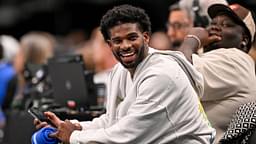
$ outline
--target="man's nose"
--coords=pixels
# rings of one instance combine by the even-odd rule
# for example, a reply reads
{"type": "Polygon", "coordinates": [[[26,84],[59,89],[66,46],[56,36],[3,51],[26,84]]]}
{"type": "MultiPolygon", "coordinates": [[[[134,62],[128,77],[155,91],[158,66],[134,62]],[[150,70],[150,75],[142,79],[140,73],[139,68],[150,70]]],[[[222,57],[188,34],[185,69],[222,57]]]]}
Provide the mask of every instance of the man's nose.
{"type": "Polygon", "coordinates": [[[131,42],[128,40],[123,40],[120,46],[120,48],[125,50],[126,49],[130,48],[131,46],[131,42]]]}
{"type": "Polygon", "coordinates": [[[170,27],[167,29],[167,35],[170,37],[168,38],[175,37],[176,32],[175,32],[174,28],[170,27]]]}
{"type": "Polygon", "coordinates": [[[211,24],[208,28],[208,30],[217,31],[221,31],[221,29],[220,25],[216,24],[212,25],[211,24]]]}

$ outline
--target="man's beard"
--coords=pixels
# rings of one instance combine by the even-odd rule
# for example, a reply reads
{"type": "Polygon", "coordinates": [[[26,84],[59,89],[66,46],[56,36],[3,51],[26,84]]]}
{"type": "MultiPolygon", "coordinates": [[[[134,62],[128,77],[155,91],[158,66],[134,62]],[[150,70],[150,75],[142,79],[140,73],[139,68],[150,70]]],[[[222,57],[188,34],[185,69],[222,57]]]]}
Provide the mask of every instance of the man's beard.
{"type": "Polygon", "coordinates": [[[115,53],[113,53],[118,61],[126,68],[136,68],[139,63],[143,61],[144,57],[145,57],[146,47],[147,46],[143,45],[137,50],[136,49],[136,54],[137,58],[133,61],[131,63],[127,63],[129,64],[123,62],[120,57],[119,54],[115,53]]]}
{"type": "Polygon", "coordinates": [[[139,50],[138,49],[136,56],[137,54],[137,58],[132,63],[126,64],[124,64],[121,60],[121,64],[126,68],[135,68],[143,61],[144,57],[145,49],[145,45],[142,45],[139,50]]]}

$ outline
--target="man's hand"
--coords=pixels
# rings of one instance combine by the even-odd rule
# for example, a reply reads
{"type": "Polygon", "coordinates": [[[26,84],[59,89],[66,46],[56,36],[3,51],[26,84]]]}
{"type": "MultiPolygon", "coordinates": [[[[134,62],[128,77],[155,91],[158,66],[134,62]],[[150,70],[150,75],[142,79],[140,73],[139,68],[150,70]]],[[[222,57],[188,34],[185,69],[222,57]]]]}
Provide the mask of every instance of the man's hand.
{"type": "Polygon", "coordinates": [[[44,112],[44,114],[47,118],[50,122],[51,121],[52,124],[57,128],[59,124],[63,122],[63,121],[56,116],[53,112],[47,111],[48,112],[44,112]]]}
{"type": "Polygon", "coordinates": [[[50,112],[46,112],[44,113],[47,118],[56,126],[57,130],[57,131],[49,136],[57,138],[60,140],[65,143],[69,143],[69,140],[71,135],[74,130],[82,130],[82,128],[80,124],[76,123],[74,124],[72,123],[68,120],[63,121],[58,118],[54,113],[50,112]]]}
{"type": "MultiPolygon", "coordinates": [[[[50,137],[58,138],[60,140],[65,143],[69,143],[69,140],[71,135],[74,130],[82,130],[82,128],[80,124],[78,123],[72,123],[68,120],[63,121],[57,117],[54,113],[47,111],[49,112],[44,112],[44,114],[51,122],[57,129],[58,130],[54,133],[50,134],[50,137]]],[[[47,126],[51,126],[46,122],[41,122],[40,120],[36,119],[34,119],[34,124],[36,127],[36,129],[39,129],[47,126]]]]}
{"type": "Polygon", "coordinates": [[[221,37],[216,35],[213,35],[209,36],[209,32],[205,29],[200,27],[194,27],[196,28],[192,28],[188,33],[189,37],[185,37],[185,38],[182,44],[178,50],[182,52],[188,60],[192,63],[192,54],[198,51],[199,48],[202,47],[206,46],[214,42],[222,40],[221,39],[221,37]]]}
{"type": "Polygon", "coordinates": [[[79,127],[77,125],[72,123],[68,120],[64,120],[66,121],[63,121],[58,124],[57,131],[49,136],[57,138],[60,140],[65,143],[69,143],[69,140],[71,135],[73,131],[77,130],[81,130],[81,128],[77,128],[79,127]]]}
{"type": "Polygon", "coordinates": [[[216,35],[213,35],[209,36],[209,34],[208,30],[200,27],[194,27],[196,28],[192,28],[189,32],[188,35],[193,35],[197,36],[200,40],[201,41],[201,45],[202,47],[210,44],[211,43],[216,42],[221,40],[221,37],[216,35]]]}
{"type": "Polygon", "coordinates": [[[57,127],[57,124],[61,123],[63,121],[59,119],[54,113],[50,112],[44,112],[44,114],[49,120],[52,124],[50,125],[49,123],[40,121],[39,119],[35,118],[33,122],[36,128],[36,129],[40,129],[47,126],[52,126],[57,127]]]}
{"type": "Polygon", "coordinates": [[[36,119],[35,118],[33,122],[37,130],[47,126],[49,126],[47,122],[41,122],[40,120],[36,119]]]}

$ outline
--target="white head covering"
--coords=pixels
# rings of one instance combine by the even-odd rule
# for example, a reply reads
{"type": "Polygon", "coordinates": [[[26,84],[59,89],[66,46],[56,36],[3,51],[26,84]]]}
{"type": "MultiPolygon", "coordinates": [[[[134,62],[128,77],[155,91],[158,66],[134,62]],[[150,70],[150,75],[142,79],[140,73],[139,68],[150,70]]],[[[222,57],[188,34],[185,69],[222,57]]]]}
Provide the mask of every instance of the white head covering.
{"type": "Polygon", "coordinates": [[[20,50],[20,46],[18,40],[17,41],[14,37],[7,35],[4,35],[0,36],[0,43],[2,44],[3,48],[3,60],[6,61],[12,61],[16,55],[19,51],[20,50]]]}
{"type": "MultiPolygon", "coordinates": [[[[208,15],[207,11],[209,6],[213,5],[214,4],[221,4],[228,5],[228,2],[225,0],[198,0],[199,2],[200,9],[199,14],[202,16],[207,16],[210,21],[210,17],[208,15]]],[[[183,8],[187,9],[190,13],[193,9],[193,1],[195,0],[180,0],[179,3],[180,7],[183,8]]],[[[191,14],[194,19],[195,15],[194,12],[193,14],[192,12],[191,14]]]]}

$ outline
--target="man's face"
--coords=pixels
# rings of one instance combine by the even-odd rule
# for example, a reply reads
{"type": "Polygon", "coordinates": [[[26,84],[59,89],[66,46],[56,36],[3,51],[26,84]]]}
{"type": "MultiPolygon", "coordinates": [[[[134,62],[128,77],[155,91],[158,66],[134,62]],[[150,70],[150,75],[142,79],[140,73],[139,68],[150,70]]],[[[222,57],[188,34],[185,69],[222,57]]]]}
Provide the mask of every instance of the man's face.
{"type": "Polygon", "coordinates": [[[216,41],[204,47],[204,52],[220,48],[240,48],[241,41],[243,40],[243,27],[237,24],[229,17],[225,15],[220,15],[213,18],[213,19],[209,27],[208,26],[209,36],[216,35],[220,37],[221,37],[221,39],[220,41],[216,41]]]}
{"type": "Polygon", "coordinates": [[[175,11],[171,11],[168,18],[167,29],[167,34],[169,38],[173,49],[175,49],[180,46],[183,41],[189,30],[189,29],[193,27],[193,22],[189,17],[185,11],[179,10],[173,10],[175,11]]]}
{"type": "Polygon", "coordinates": [[[110,39],[108,43],[111,48],[114,55],[119,62],[126,68],[133,70],[135,70],[138,64],[147,56],[148,50],[149,34],[146,32],[141,32],[136,23],[124,23],[126,24],[121,24],[114,27],[110,29],[110,39]]]}

